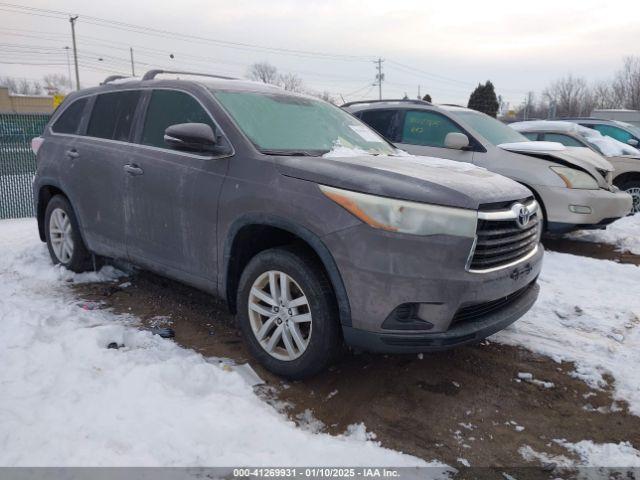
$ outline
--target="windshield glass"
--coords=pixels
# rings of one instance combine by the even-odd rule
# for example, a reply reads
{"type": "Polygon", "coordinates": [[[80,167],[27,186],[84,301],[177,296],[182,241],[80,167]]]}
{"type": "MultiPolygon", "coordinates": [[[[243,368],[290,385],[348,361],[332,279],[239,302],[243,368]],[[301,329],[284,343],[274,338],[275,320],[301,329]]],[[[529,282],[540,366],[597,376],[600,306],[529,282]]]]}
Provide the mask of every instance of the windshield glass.
{"type": "Polygon", "coordinates": [[[487,115],[473,111],[451,111],[450,113],[455,117],[459,118],[480,134],[493,145],[498,145],[506,143],[523,142],[527,142],[531,140],[499,121],[487,115]]]}
{"type": "Polygon", "coordinates": [[[636,126],[635,125],[620,121],[615,121],[615,123],[625,128],[632,133],[637,137],[640,137],[640,128],[636,126]]]}
{"type": "Polygon", "coordinates": [[[392,146],[370,128],[342,110],[326,102],[306,97],[290,95],[283,92],[254,92],[214,91],[213,93],[244,133],[261,152],[269,154],[310,155],[321,155],[337,148],[345,148],[360,151],[364,154],[376,154],[393,155],[397,153],[392,146]]]}

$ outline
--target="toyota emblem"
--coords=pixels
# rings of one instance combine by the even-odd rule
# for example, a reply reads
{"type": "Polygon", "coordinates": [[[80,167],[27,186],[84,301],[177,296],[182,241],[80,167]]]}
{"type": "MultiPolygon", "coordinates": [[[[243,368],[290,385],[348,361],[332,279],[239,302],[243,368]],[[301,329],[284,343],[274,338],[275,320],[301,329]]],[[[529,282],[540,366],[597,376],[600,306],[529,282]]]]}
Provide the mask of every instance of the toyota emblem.
{"type": "Polygon", "coordinates": [[[516,218],[517,223],[520,228],[525,228],[528,224],[530,220],[531,215],[528,209],[524,206],[520,206],[520,207],[517,212],[517,220],[516,218]]]}

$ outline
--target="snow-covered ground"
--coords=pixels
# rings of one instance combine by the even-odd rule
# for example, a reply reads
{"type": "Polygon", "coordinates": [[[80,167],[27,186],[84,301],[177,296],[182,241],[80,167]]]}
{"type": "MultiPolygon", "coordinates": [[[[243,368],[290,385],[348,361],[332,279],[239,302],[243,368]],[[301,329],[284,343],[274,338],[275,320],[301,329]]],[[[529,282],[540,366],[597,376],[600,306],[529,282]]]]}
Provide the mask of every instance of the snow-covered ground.
{"type": "Polygon", "coordinates": [[[574,240],[590,242],[611,244],[616,247],[619,251],[632,253],[640,256],[640,214],[633,215],[622,218],[609,225],[605,230],[581,230],[567,235],[567,237],[574,240]]]}
{"type": "MultiPolygon", "coordinates": [[[[38,240],[34,219],[0,221],[0,388],[0,465],[204,465],[208,466],[251,465],[434,465],[413,457],[389,450],[372,441],[362,425],[350,427],[347,433],[336,437],[300,428],[260,399],[237,371],[230,371],[192,351],[135,328],[136,319],[102,310],[86,310],[77,306],[68,282],[109,281],[119,273],[107,267],[98,273],[76,275],[51,266],[45,246],[38,240]],[[110,342],[126,345],[119,349],[106,349],[110,342]]],[[[511,327],[492,339],[528,348],[556,359],[576,362],[576,375],[597,389],[605,385],[604,373],[614,378],[614,398],[627,401],[633,414],[640,414],[640,267],[552,252],[547,252],[540,280],[541,296],[531,311],[511,327]]],[[[557,442],[581,458],[581,465],[600,465],[608,458],[618,458],[626,467],[640,464],[640,453],[627,443],[599,445],[586,441],[572,444],[557,442]]],[[[542,454],[522,448],[521,453],[539,461],[542,454]]]]}
{"type": "Polygon", "coordinates": [[[602,375],[607,372],[615,379],[614,398],[629,401],[630,409],[635,415],[640,415],[640,303],[640,268],[632,265],[547,251],[539,281],[541,289],[539,300],[528,313],[507,329],[493,337],[496,341],[525,347],[556,359],[576,362],[577,368],[575,375],[597,388],[606,385],[602,375]]]}
{"type": "Polygon", "coordinates": [[[368,438],[363,426],[355,426],[342,436],[313,433],[300,428],[257,397],[239,373],[225,369],[194,352],[133,327],[134,319],[101,310],[88,311],[77,306],[66,282],[107,280],[118,273],[111,268],[98,273],[76,275],[51,266],[45,247],[38,239],[35,220],[0,221],[0,414],[0,466],[85,466],[89,465],[130,466],[330,465],[427,466],[425,461],[384,448],[368,438]],[[111,341],[126,345],[120,349],[106,349],[111,341]]]}

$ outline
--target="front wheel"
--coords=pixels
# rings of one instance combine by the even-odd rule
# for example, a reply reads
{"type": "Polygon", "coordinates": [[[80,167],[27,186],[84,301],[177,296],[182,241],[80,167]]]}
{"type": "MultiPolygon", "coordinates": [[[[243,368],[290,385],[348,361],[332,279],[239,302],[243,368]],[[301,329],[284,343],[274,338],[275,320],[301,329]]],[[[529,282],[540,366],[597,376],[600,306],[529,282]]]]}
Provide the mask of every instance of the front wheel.
{"type": "Polygon", "coordinates": [[[633,200],[632,207],[630,214],[632,215],[640,213],[640,181],[632,181],[624,184],[620,186],[620,189],[631,195],[633,200]]]}
{"type": "Polygon", "coordinates": [[[49,202],[46,209],[44,221],[46,242],[53,264],[60,264],[72,271],[80,273],[91,269],[91,256],[82,239],[76,217],[69,201],[63,195],[56,195],[49,202]]]}
{"type": "Polygon", "coordinates": [[[339,352],[340,340],[337,307],[332,289],[322,268],[313,257],[300,250],[289,248],[277,248],[260,252],[250,261],[241,276],[237,299],[239,324],[246,344],[252,355],[269,371],[290,379],[299,379],[311,376],[326,368],[339,352]]]}

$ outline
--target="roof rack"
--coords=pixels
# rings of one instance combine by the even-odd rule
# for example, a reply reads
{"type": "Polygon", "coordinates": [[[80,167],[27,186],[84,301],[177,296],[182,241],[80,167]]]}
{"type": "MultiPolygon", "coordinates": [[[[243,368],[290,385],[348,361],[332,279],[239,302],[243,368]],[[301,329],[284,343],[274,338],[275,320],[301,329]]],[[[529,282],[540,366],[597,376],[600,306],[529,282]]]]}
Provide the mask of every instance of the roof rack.
{"type": "Polygon", "coordinates": [[[360,104],[375,103],[398,102],[412,103],[417,104],[428,105],[432,105],[432,103],[424,100],[414,99],[385,99],[383,100],[370,100],[354,101],[346,103],[341,106],[342,108],[354,105],[360,104]]]}
{"type": "Polygon", "coordinates": [[[102,85],[118,80],[122,79],[129,78],[129,77],[121,75],[111,75],[106,78],[105,79],[101,84],[102,85]]]}
{"type": "Polygon", "coordinates": [[[238,80],[238,78],[205,73],[184,71],[180,71],[157,69],[153,69],[155,70],[150,70],[143,75],[142,81],[154,79],[157,75],[162,74],[178,74],[208,77],[229,80],[238,80]]]}

